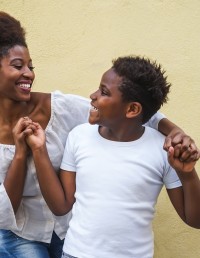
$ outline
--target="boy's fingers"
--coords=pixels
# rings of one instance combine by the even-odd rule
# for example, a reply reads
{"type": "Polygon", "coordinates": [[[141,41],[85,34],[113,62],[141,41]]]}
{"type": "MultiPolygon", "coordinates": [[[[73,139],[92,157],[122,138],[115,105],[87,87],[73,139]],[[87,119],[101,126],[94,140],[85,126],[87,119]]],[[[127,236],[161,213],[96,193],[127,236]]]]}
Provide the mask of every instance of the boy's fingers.
{"type": "Polygon", "coordinates": [[[178,144],[174,146],[174,156],[175,158],[179,158],[181,153],[181,144],[178,144]]]}
{"type": "Polygon", "coordinates": [[[23,133],[25,137],[29,136],[33,134],[33,130],[29,128],[30,129],[26,129],[23,133]]]}

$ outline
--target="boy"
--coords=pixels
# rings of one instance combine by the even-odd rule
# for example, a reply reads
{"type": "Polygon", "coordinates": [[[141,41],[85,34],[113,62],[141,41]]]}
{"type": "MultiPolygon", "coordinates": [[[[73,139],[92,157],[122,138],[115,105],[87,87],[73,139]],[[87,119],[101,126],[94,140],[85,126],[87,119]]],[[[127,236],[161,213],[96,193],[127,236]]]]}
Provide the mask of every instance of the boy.
{"type": "Polygon", "coordinates": [[[161,105],[167,101],[167,95],[170,88],[161,66],[144,58],[129,56],[113,60],[113,66],[103,74],[99,89],[91,95],[91,109],[89,119],[90,124],[84,124],[77,127],[70,132],[67,142],[60,172],[60,182],[49,161],[45,145],[45,136],[40,126],[35,123],[36,130],[34,134],[26,138],[32,150],[42,193],[49,207],[55,215],[64,215],[72,208],[72,216],[63,249],[63,257],[94,258],[106,258],[110,257],[127,258],[148,258],[153,257],[153,238],[151,225],[154,215],[154,210],[157,199],[163,185],[167,188],[168,195],[179,216],[190,226],[200,228],[200,188],[199,179],[194,168],[195,162],[190,160],[182,162],[174,156],[174,151],[178,151],[179,146],[169,148],[168,153],[163,150],[164,136],[155,130],[142,125],[160,109],[161,105]]]}

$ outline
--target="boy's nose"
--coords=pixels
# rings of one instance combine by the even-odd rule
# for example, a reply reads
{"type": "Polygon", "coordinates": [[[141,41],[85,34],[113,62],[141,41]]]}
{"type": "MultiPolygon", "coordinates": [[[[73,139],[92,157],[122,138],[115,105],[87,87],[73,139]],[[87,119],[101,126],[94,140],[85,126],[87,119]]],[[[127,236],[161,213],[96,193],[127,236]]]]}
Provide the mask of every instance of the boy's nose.
{"type": "Polygon", "coordinates": [[[97,91],[96,91],[90,95],[90,97],[93,101],[94,100],[97,98],[97,91]]]}

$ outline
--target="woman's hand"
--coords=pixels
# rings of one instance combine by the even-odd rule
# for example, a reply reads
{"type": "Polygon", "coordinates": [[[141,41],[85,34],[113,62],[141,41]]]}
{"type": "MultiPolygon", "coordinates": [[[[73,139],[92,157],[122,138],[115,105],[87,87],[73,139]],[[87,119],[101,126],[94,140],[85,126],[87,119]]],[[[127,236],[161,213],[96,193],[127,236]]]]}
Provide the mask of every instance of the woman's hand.
{"type": "Polygon", "coordinates": [[[22,153],[27,153],[28,149],[28,145],[26,143],[25,139],[28,135],[32,134],[32,130],[31,127],[32,121],[31,119],[27,117],[22,117],[24,118],[20,118],[15,126],[12,131],[13,135],[14,143],[15,141],[16,151],[24,152],[22,153]]]}
{"type": "Polygon", "coordinates": [[[174,148],[174,154],[173,154],[175,158],[179,158],[181,161],[190,162],[194,162],[198,160],[200,156],[200,151],[197,147],[194,141],[191,137],[184,133],[184,131],[179,128],[175,128],[170,132],[168,136],[166,136],[165,142],[163,148],[167,151],[168,151],[170,147],[174,147],[176,146],[178,147],[174,148]]]}

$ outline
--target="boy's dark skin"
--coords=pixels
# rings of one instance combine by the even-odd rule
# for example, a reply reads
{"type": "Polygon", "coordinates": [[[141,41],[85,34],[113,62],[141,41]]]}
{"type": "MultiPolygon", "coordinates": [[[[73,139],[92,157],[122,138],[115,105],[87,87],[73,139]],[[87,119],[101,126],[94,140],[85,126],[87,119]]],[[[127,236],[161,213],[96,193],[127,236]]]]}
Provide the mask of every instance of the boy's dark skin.
{"type": "MultiPolygon", "coordinates": [[[[117,74],[113,68],[112,68],[103,74],[99,89],[91,95],[92,102],[91,103],[98,112],[90,112],[89,122],[92,124],[98,124],[100,127],[100,134],[105,138],[114,141],[123,141],[123,142],[136,140],[141,137],[144,131],[143,122],[143,107],[140,102],[132,101],[124,101],[119,86],[122,82],[122,77],[117,74]]],[[[49,160],[45,144],[45,135],[40,125],[36,123],[33,123],[32,128],[34,132],[27,137],[27,141],[32,150],[37,172],[38,178],[43,195],[53,213],[60,215],[66,214],[71,208],[75,200],[74,195],[76,189],[75,178],[76,173],[72,173],[69,171],[60,170],[60,182],[54,171],[49,160]],[[57,189],[52,193],[51,189],[57,189]]],[[[200,206],[198,205],[200,201],[200,184],[199,179],[194,167],[196,161],[191,161],[190,159],[183,161],[176,157],[175,153],[180,153],[181,145],[172,146],[168,147],[166,143],[166,147],[168,150],[168,159],[170,164],[176,171],[182,183],[182,187],[167,190],[170,199],[176,211],[183,221],[189,225],[196,228],[200,228],[200,206]]]]}

